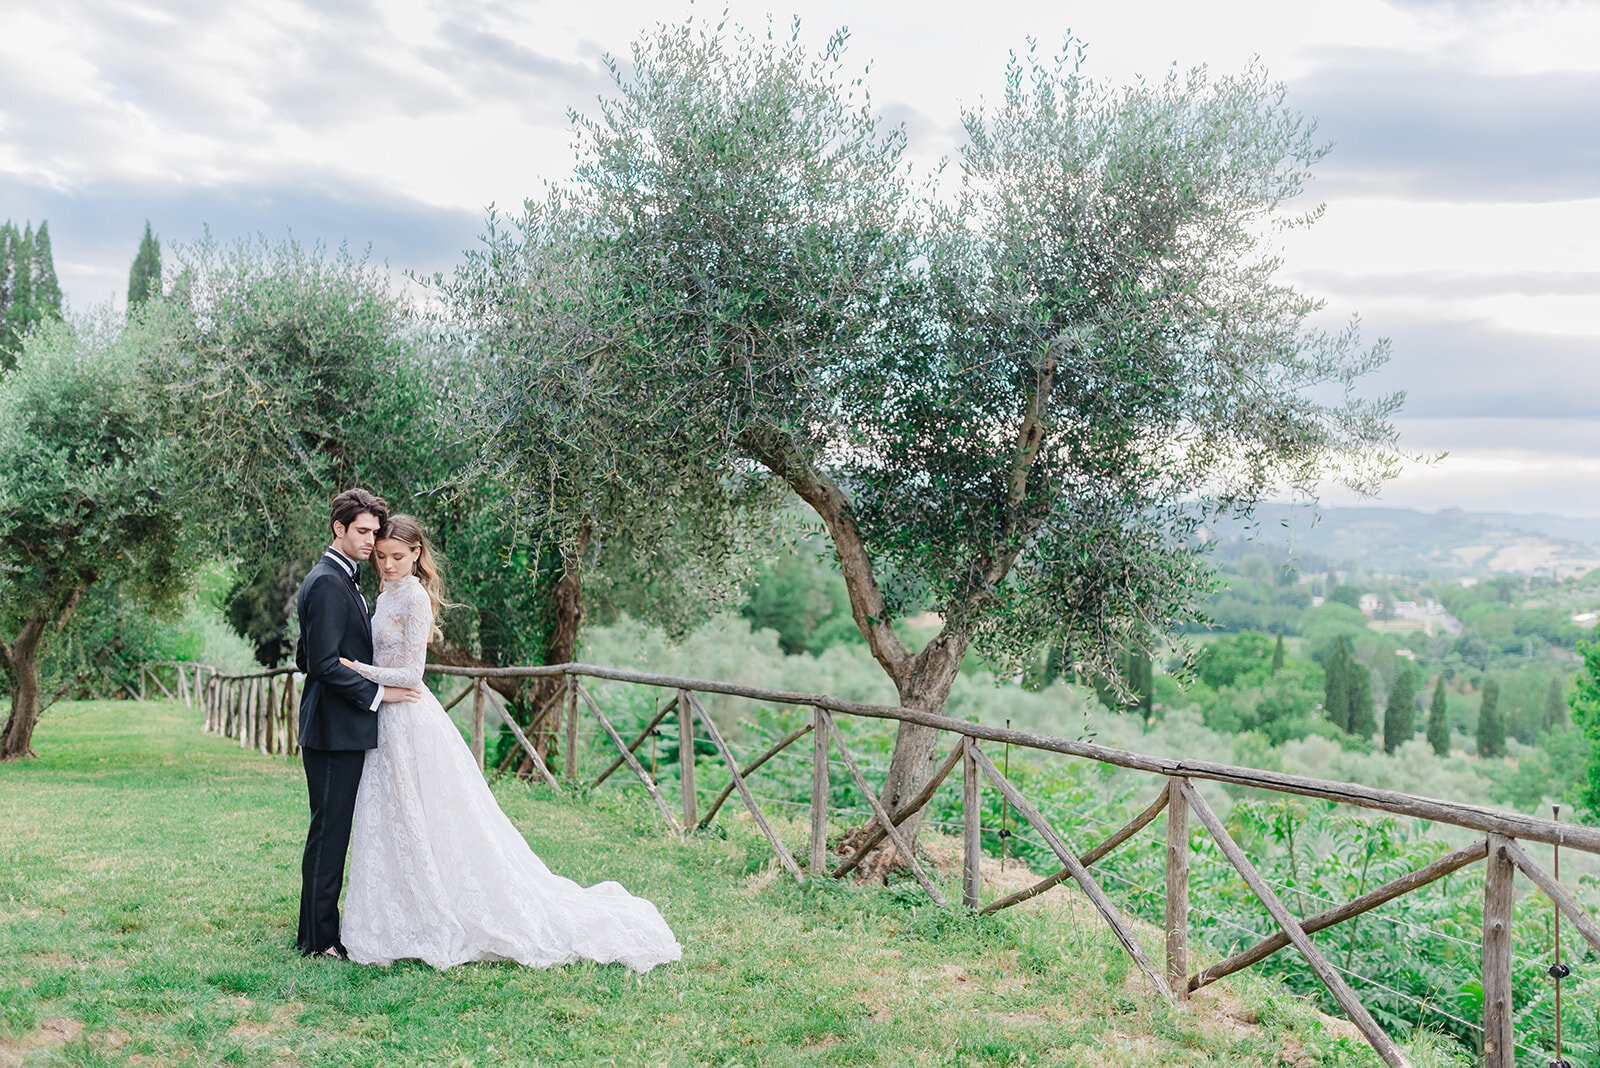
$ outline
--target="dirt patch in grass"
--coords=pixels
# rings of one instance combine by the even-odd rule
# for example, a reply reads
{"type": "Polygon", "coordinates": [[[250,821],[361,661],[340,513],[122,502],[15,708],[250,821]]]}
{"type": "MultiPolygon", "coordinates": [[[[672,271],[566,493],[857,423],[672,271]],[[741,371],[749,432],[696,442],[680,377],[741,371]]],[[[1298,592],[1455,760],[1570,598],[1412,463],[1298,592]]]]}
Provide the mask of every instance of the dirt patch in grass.
{"type": "Polygon", "coordinates": [[[83,1030],[82,1022],[69,1018],[48,1018],[40,1022],[36,1030],[19,1041],[0,1040],[0,1068],[13,1068],[22,1064],[27,1054],[40,1049],[50,1049],[62,1047],[79,1036],[83,1030]]]}
{"type": "Polygon", "coordinates": [[[76,966],[76,961],[71,957],[59,954],[47,953],[45,954],[28,954],[23,957],[30,962],[48,967],[61,968],[68,968],[76,966]]]}

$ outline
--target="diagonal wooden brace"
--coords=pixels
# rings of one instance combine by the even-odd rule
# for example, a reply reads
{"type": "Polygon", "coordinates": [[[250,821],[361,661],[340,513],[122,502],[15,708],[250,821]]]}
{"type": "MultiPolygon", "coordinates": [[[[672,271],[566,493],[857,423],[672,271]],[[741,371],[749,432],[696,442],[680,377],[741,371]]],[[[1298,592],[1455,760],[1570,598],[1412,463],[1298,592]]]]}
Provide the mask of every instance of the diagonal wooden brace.
{"type": "Polygon", "coordinates": [[[1312,941],[1297,919],[1275,894],[1247,858],[1210,806],[1185,777],[1177,780],[1191,809],[1210,833],[1229,861],[1290,940],[1373,1048],[1391,1068],[1410,1068],[1409,1062],[1390,1038],[1377,1023],[1330,961],[1312,941]]]}
{"type": "Polygon", "coordinates": [[[1512,840],[1507,839],[1502,847],[1506,855],[1520,870],[1544,892],[1596,950],[1600,952],[1600,927],[1582,906],[1573,898],[1569,892],[1512,840]]]}
{"type": "MultiPolygon", "coordinates": [[[[1078,857],[1080,862],[1086,868],[1092,866],[1115,850],[1150,823],[1167,807],[1168,793],[1164,788],[1149,806],[1121,828],[1098,845],[1078,857]]],[[[1071,871],[1064,867],[1039,882],[995,901],[981,910],[981,914],[988,914],[1024,902],[1045,892],[1071,877],[1071,871]]]]}
{"type": "Polygon", "coordinates": [[[477,686],[507,725],[546,783],[553,787],[559,788],[557,781],[542,758],[518,725],[498,695],[489,687],[480,682],[477,686]]]}
{"type": "Polygon", "coordinates": [[[710,716],[706,712],[692,692],[684,692],[695,714],[705,728],[719,755],[730,771],[735,786],[760,829],[772,846],[782,865],[797,881],[804,879],[800,868],[767,821],[739,770],[737,762],[710,716]]]}
{"type": "Polygon", "coordinates": [[[882,826],[919,883],[932,900],[942,907],[947,907],[948,903],[939,891],[915,857],[912,849],[900,833],[893,820],[865,779],[847,748],[835,721],[829,712],[819,709],[823,720],[844,763],[857,787],[866,798],[878,822],[882,826]]]}
{"type": "MultiPolygon", "coordinates": [[[[1301,925],[1308,935],[1354,918],[1378,906],[1437,880],[1485,857],[1487,852],[1486,839],[1477,839],[1472,844],[1392,881],[1346,903],[1304,919],[1301,925]]],[[[1193,991],[1261,961],[1292,944],[1287,935],[1280,931],[1251,947],[1210,966],[1188,979],[1188,988],[1193,991]]]]}
{"type": "Polygon", "coordinates": [[[583,686],[579,683],[575,690],[588,706],[604,730],[620,751],[629,767],[647,790],[671,829],[681,834],[682,828],[670,807],[666,805],[653,780],[637,759],[610,722],[583,686]]]}
{"type": "MultiPolygon", "coordinates": [[[[895,813],[891,823],[897,828],[930,801],[939,787],[963,757],[959,743],[944,761],[921,791],[895,813]]],[[[841,878],[853,870],[889,835],[883,823],[874,822],[865,840],[856,851],[831,873],[834,878],[841,878]]]]}
{"type": "Polygon", "coordinates": [[[1171,991],[1161,973],[1152,963],[1134,938],[1129,926],[1098,884],[1049,822],[994,765],[983,751],[974,745],[970,751],[984,774],[1046,841],[1105,920],[1119,941],[1158,991],[1165,997],[1171,998],[1171,991]]]}

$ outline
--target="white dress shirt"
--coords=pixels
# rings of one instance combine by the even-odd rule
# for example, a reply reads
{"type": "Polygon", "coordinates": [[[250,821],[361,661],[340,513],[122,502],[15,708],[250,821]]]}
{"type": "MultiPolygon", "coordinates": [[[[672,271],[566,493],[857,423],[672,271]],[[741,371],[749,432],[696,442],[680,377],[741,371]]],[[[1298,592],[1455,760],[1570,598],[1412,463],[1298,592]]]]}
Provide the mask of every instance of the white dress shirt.
{"type": "MultiPolygon", "coordinates": [[[[324,558],[331,560],[355,583],[359,564],[349,558],[333,547],[329,547],[324,554],[324,558]]],[[[379,685],[378,690],[370,706],[371,710],[376,711],[381,704],[385,688],[379,685]]],[[[358,594],[361,598],[364,608],[366,605],[364,595],[361,595],[358,587],[358,594]]]]}

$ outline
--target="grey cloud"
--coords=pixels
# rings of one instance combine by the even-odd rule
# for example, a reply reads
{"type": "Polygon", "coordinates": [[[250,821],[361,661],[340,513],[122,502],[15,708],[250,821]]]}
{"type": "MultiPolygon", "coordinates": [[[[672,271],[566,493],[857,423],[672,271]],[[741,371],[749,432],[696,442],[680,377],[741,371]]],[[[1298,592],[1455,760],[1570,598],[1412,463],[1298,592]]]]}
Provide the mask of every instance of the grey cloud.
{"type": "Polygon", "coordinates": [[[1365,322],[1368,335],[1389,337],[1392,343],[1392,361],[1361,389],[1365,393],[1404,389],[1408,395],[1402,416],[1414,419],[1511,418],[1538,419],[1556,418],[1594,420],[1600,412],[1600,337],[1583,337],[1513,331],[1479,322],[1389,316],[1374,316],[1365,322]]]}
{"type": "Polygon", "coordinates": [[[1600,458],[1600,419],[1554,417],[1532,418],[1471,417],[1415,418],[1403,415],[1395,421],[1404,442],[1418,450],[1467,449],[1496,451],[1515,450],[1537,453],[1575,455],[1587,458],[1600,458]]]}
{"type": "Polygon", "coordinates": [[[1427,271],[1395,273],[1371,272],[1356,273],[1326,270],[1299,270],[1293,276],[1308,289],[1321,294],[1344,298],[1386,297],[1471,298],[1512,295],[1519,296],[1575,296],[1600,295],[1600,272],[1538,272],[1532,271],[1491,274],[1427,271]]]}
{"type": "Polygon", "coordinates": [[[524,115],[539,121],[564,123],[568,108],[583,108],[612,86],[610,76],[600,58],[600,47],[585,43],[584,52],[593,61],[573,62],[548,57],[481,26],[453,20],[440,26],[439,45],[423,49],[418,55],[464,96],[473,99],[508,102],[524,115]]]}
{"type": "Polygon", "coordinates": [[[1291,83],[1291,104],[1319,120],[1319,130],[1336,144],[1319,169],[1313,195],[1387,195],[1429,200],[1490,201],[1548,201],[1600,196],[1600,71],[1564,71],[1525,75],[1494,75],[1419,63],[1409,52],[1342,48],[1323,50],[1312,73],[1291,83]]]}
{"type": "Polygon", "coordinates": [[[346,243],[357,251],[370,247],[372,260],[423,274],[450,269],[475,242],[483,224],[479,214],[436,207],[356,185],[330,183],[321,177],[204,189],[171,186],[99,185],[68,193],[26,184],[0,175],[0,202],[14,219],[49,220],[56,266],[73,307],[82,308],[122,294],[145,218],[149,218],[165,249],[200,237],[207,225],[220,241],[260,232],[275,237],[290,232],[301,242],[346,243]]]}

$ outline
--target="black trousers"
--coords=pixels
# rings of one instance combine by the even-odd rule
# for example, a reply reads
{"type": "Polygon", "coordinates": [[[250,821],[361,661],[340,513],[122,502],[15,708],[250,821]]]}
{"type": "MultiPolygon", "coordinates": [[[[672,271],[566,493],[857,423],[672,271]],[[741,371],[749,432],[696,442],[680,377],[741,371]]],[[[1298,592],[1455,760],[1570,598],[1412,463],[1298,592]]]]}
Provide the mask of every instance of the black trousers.
{"type": "Polygon", "coordinates": [[[355,803],[366,754],[365,750],[323,750],[304,748],[300,751],[307,779],[310,808],[310,822],[302,866],[302,887],[297,944],[301,954],[316,954],[332,946],[342,949],[338,904],[343,882],[355,803]]]}

